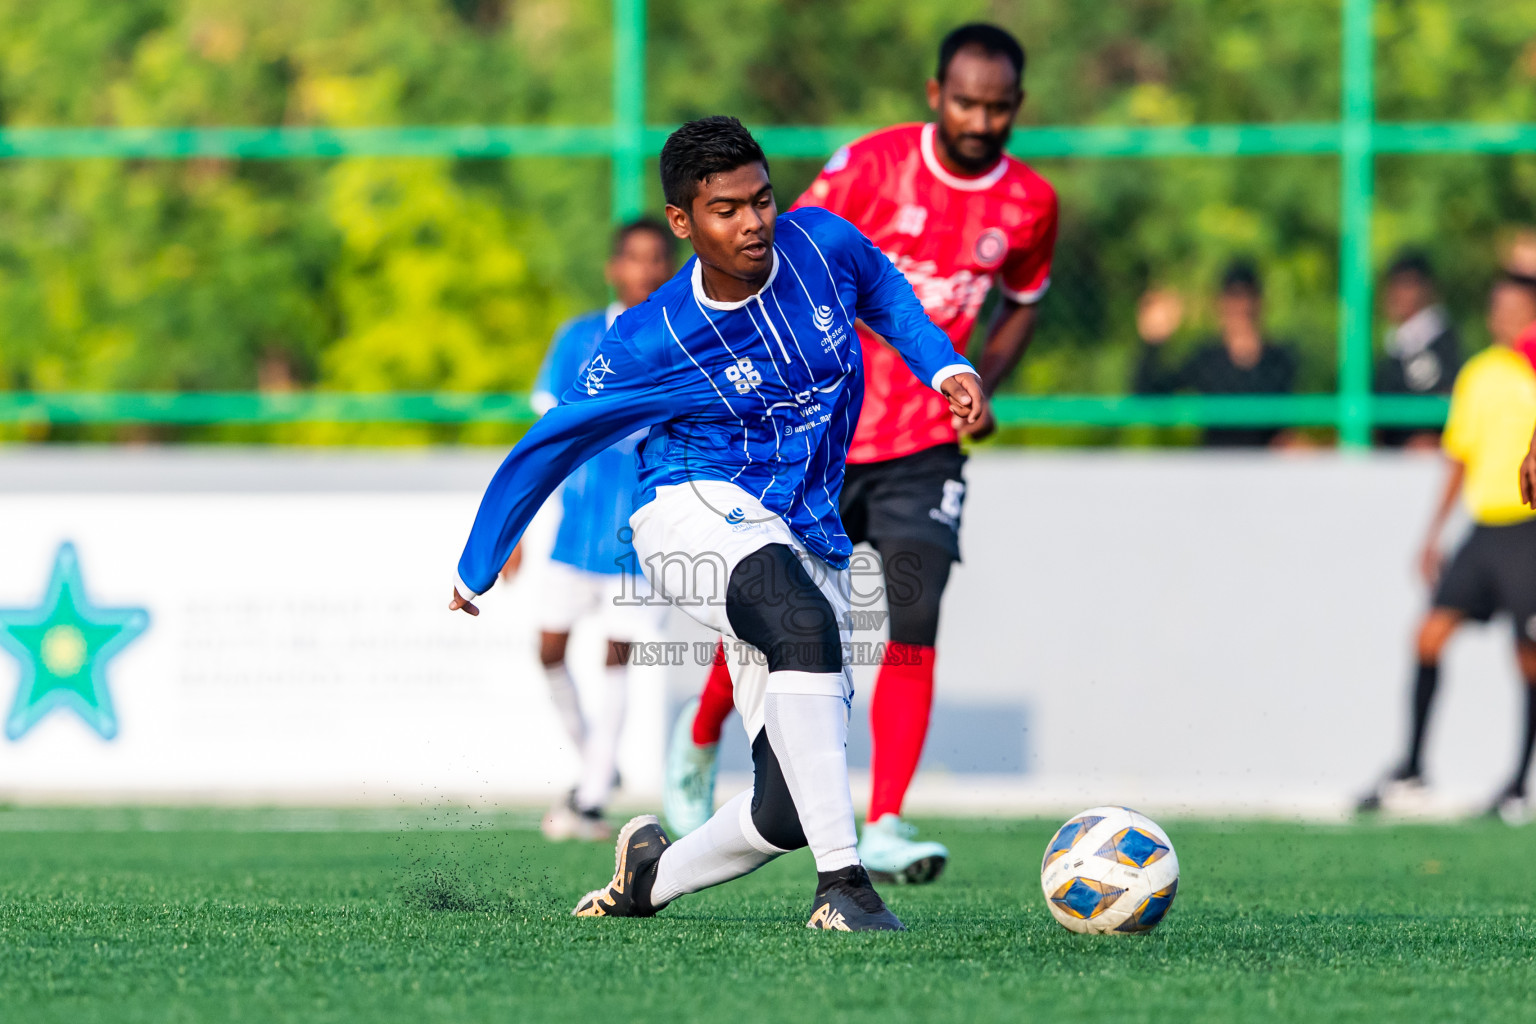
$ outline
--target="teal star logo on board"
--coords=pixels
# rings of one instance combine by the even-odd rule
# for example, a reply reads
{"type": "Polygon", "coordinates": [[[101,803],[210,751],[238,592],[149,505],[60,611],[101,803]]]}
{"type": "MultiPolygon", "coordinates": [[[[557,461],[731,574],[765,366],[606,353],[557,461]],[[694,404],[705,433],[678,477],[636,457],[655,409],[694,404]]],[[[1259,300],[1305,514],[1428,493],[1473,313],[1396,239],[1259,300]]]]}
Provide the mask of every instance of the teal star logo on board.
{"type": "Polygon", "coordinates": [[[114,738],[118,728],[106,675],[107,662],[149,627],[149,614],[141,608],[97,608],[87,598],[75,546],[66,542],[59,547],[45,595],[39,607],[24,609],[0,609],[0,645],[20,661],[20,678],[15,698],[5,722],[5,733],[12,741],[20,738],[55,708],[70,708],[104,739],[114,738]]]}

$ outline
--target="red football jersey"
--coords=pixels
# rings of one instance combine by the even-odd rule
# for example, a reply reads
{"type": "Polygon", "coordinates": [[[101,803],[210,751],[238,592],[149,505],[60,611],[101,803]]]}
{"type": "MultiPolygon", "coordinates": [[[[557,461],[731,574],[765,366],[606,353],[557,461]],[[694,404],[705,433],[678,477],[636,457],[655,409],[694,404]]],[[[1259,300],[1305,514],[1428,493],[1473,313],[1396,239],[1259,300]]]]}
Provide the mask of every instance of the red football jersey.
{"type": "MultiPolygon", "coordinates": [[[[963,355],[980,309],[995,280],[1005,296],[1022,303],[1035,303],[1047,290],[1057,226],[1057,198],[1050,184],[1024,164],[1006,155],[985,175],[967,178],[953,175],[938,162],[934,124],[908,124],[879,131],[839,149],[794,206],[819,205],[851,221],[904,273],[933,322],[947,333],[963,355]]],[[[867,330],[860,331],[866,379],[863,410],[847,458],[856,463],[886,460],[958,439],[944,398],[912,374],[894,350],[867,330]]]]}

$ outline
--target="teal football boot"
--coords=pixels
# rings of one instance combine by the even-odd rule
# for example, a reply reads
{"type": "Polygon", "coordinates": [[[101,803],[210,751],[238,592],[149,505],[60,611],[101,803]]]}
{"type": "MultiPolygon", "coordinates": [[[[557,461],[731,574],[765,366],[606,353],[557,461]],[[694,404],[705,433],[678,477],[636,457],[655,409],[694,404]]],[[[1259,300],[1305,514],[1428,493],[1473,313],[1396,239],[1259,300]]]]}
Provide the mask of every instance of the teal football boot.
{"type": "Polygon", "coordinates": [[[698,745],[693,741],[692,726],[700,701],[695,697],[683,706],[673,726],[667,755],[663,795],[663,810],[673,834],[679,837],[698,830],[714,812],[714,794],[718,763],[718,744],[698,745]]]}
{"type": "Polygon", "coordinates": [[[939,877],[948,859],[948,849],[940,843],[916,840],[917,828],[894,814],[886,814],[875,822],[866,825],[858,845],[859,857],[873,879],[882,882],[921,884],[933,882],[939,877]]]}

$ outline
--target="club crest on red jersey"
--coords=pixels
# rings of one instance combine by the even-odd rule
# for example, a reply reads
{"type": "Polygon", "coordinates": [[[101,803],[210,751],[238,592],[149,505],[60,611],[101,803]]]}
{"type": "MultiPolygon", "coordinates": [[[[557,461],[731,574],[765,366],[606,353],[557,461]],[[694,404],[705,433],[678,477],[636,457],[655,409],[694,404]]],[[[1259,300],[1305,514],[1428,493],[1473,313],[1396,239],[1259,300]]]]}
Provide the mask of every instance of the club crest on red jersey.
{"type": "Polygon", "coordinates": [[[989,228],[981,233],[974,246],[974,257],[978,265],[990,270],[1001,264],[1008,251],[1007,237],[1001,229],[989,228]]]}

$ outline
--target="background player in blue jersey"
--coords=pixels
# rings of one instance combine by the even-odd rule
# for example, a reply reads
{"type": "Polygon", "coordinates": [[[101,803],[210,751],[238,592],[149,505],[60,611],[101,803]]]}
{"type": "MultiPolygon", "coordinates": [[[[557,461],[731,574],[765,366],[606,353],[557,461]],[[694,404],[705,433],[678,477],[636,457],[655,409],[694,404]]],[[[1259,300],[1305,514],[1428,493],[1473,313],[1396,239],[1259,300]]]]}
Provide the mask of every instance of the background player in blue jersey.
{"type": "Polygon", "coordinates": [[[784,852],[809,845],[819,874],[809,927],[844,930],[899,929],[859,861],[845,750],[852,685],[843,650],[848,636],[850,542],[837,513],[847,451],[862,399],[862,367],[854,321],[860,318],[894,346],[919,379],[945,394],[955,415],[977,424],[987,411],[979,379],[926,314],[903,275],[847,221],[815,207],[778,216],[763,151],[735,118],[714,117],[688,123],[669,136],[660,160],[671,230],[692,243],[697,256],[644,304],[621,315],[561,401],[517,445],[489,484],[460,561],[451,609],[478,614],[472,599],[487,589],[545,496],[577,465],[642,426],[651,428],[639,451],[640,481],[631,525],[637,562],[658,594],[727,637],[741,653],[732,665],[735,698],[754,751],[754,787],[726,802],[703,827],[672,844],[653,815],[637,817],[620,830],[615,878],[578,902],[580,916],[650,916],[678,897],[748,873],[784,852]]]}
{"type": "MultiPolygon", "coordinates": [[[[540,653],[551,697],[582,764],[579,783],[543,817],[542,832],[551,839],[605,840],[612,835],[603,813],[615,783],[618,747],[627,704],[629,644],[653,629],[656,607],[623,603],[624,568],[635,563],[627,525],[638,483],[637,450],[642,433],[623,439],[575,469],[556,492],[561,518],[548,562],[529,570],[538,594],[540,653]],[[609,641],[602,683],[588,687],[589,713],[585,714],[565,658],[571,631],[582,620],[591,620],[609,641]]],[[[674,238],[664,222],[644,217],[618,228],[605,274],[616,298],[609,306],[566,322],[557,332],[535,382],[533,405],[540,415],[557,406],[558,397],[586,366],[613,322],[625,310],[641,303],[674,273],[674,238]]],[[[519,552],[516,548],[502,575],[506,579],[518,568],[519,552]]]]}

